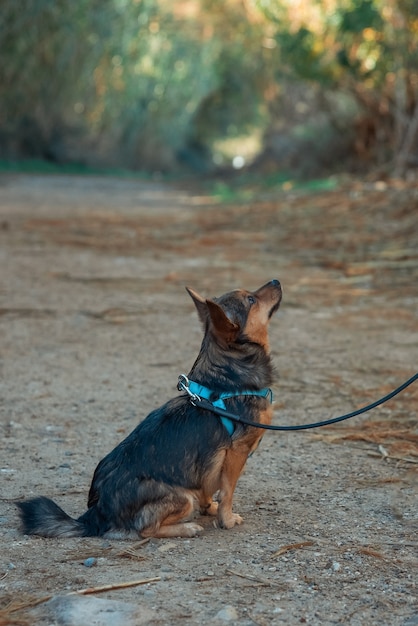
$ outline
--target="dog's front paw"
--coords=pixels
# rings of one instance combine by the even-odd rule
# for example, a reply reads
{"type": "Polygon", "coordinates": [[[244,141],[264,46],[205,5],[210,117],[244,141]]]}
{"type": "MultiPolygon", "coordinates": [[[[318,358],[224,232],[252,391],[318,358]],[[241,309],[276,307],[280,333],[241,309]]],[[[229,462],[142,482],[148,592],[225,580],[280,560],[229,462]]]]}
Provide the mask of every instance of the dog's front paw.
{"type": "Polygon", "coordinates": [[[201,513],[205,515],[216,516],[218,513],[218,503],[213,501],[209,504],[201,508],[201,513]]]}
{"type": "Polygon", "coordinates": [[[222,518],[218,517],[217,523],[218,527],[225,529],[230,529],[234,527],[235,525],[239,525],[243,522],[243,518],[240,515],[232,513],[230,515],[221,517],[222,518]]]}

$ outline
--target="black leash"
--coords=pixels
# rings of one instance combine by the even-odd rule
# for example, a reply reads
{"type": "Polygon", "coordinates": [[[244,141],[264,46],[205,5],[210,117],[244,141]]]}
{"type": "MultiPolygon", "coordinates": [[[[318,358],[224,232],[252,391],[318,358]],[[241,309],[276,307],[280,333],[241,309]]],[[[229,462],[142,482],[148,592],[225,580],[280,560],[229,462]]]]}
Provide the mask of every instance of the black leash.
{"type": "Polygon", "coordinates": [[[281,431],[294,431],[311,429],[329,425],[349,419],[362,414],[375,408],[390,400],[416,381],[418,378],[418,373],[417,373],[390,393],[378,400],[366,406],[347,414],[334,418],[309,424],[292,426],[283,426],[269,425],[251,421],[237,415],[215,406],[209,401],[194,394],[189,398],[193,405],[234,421],[247,425],[268,430],[281,431]]]}

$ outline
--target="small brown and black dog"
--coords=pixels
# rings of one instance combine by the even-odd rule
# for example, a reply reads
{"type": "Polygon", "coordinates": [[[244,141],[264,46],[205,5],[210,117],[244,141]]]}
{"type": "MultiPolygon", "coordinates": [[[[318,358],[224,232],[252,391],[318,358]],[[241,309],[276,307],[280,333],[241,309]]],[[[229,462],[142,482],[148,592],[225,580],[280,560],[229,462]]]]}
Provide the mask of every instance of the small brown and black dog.
{"type": "MultiPolygon", "coordinates": [[[[228,529],[242,522],[242,517],[232,512],[233,493],[248,456],[255,450],[263,434],[262,429],[221,419],[213,413],[192,404],[188,393],[183,393],[154,411],[123,441],[99,463],[94,474],[88,497],[88,510],[77,519],[72,519],[49,498],[39,497],[18,503],[24,533],[47,537],[110,536],[175,537],[192,537],[204,530],[198,524],[186,521],[197,508],[202,513],[217,516],[217,526],[228,529]],[[218,503],[212,498],[218,491],[218,503]]],[[[188,288],[205,331],[199,354],[186,380],[217,406],[221,403],[228,411],[256,422],[270,424],[272,419],[271,394],[268,387],[273,381],[273,367],[270,359],[267,328],[271,317],[280,305],[282,293],[279,281],[273,280],[253,292],[234,290],[216,299],[205,299],[188,288]]]]}

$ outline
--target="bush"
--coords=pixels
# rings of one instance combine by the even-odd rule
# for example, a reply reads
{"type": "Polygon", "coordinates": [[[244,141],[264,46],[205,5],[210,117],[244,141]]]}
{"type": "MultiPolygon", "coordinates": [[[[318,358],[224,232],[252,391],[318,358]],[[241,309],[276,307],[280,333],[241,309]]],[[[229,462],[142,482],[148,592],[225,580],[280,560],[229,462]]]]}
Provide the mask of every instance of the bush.
{"type": "Polygon", "coordinates": [[[418,165],[418,6],[415,0],[396,0],[389,4],[376,0],[349,0],[324,3],[314,0],[304,3],[305,10],[295,14],[287,3],[267,0],[260,0],[259,4],[273,30],[273,37],[276,43],[277,81],[305,81],[309,89],[320,89],[323,107],[339,133],[342,129],[345,137],[352,135],[351,153],[373,165],[391,165],[401,174],[408,165],[418,165]],[[335,117],[333,109],[335,92],[347,97],[355,103],[355,112],[348,128],[347,118],[335,117]]]}
{"type": "Polygon", "coordinates": [[[57,161],[74,160],[149,169],[169,169],[182,162],[202,169],[207,165],[210,143],[221,133],[233,133],[255,119],[260,98],[261,63],[255,27],[247,23],[243,9],[220,2],[207,2],[194,18],[171,12],[164,2],[152,0],[24,0],[4,0],[0,8],[0,18],[6,35],[0,42],[0,149],[3,156],[42,157],[57,161]]]}

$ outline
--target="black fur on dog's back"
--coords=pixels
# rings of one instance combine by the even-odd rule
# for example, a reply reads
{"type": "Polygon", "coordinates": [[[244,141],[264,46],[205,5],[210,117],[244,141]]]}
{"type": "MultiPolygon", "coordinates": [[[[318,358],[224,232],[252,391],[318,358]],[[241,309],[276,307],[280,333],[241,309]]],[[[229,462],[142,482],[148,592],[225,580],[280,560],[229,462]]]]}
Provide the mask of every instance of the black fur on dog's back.
{"type": "MultiPolygon", "coordinates": [[[[257,429],[238,424],[231,437],[218,417],[191,404],[187,395],[183,393],[149,414],[124,441],[99,462],[94,474],[89,493],[87,512],[74,520],[49,498],[39,497],[18,503],[23,533],[50,537],[100,536],[114,532],[133,532],[147,536],[170,536],[160,531],[160,525],[173,526],[173,532],[195,532],[195,528],[183,530],[177,522],[190,514],[197,502],[202,512],[214,509],[212,495],[221,488],[221,476],[224,471],[230,476],[224,505],[219,504],[219,524],[227,529],[243,520],[231,511],[233,489],[248,455],[257,445],[262,433],[257,429]],[[232,460],[225,466],[227,451],[233,449],[232,460]]],[[[233,291],[215,300],[205,300],[189,289],[205,331],[200,352],[189,374],[192,380],[211,389],[214,401],[223,392],[257,391],[271,385],[274,373],[268,349],[267,328],[269,319],[280,304],[281,290],[279,281],[271,281],[255,292],[233,291]]],[[[271,408],[266,397],[245,395],[225,399],[227,409],[254,421],[271,420],[271,408]]]]}

